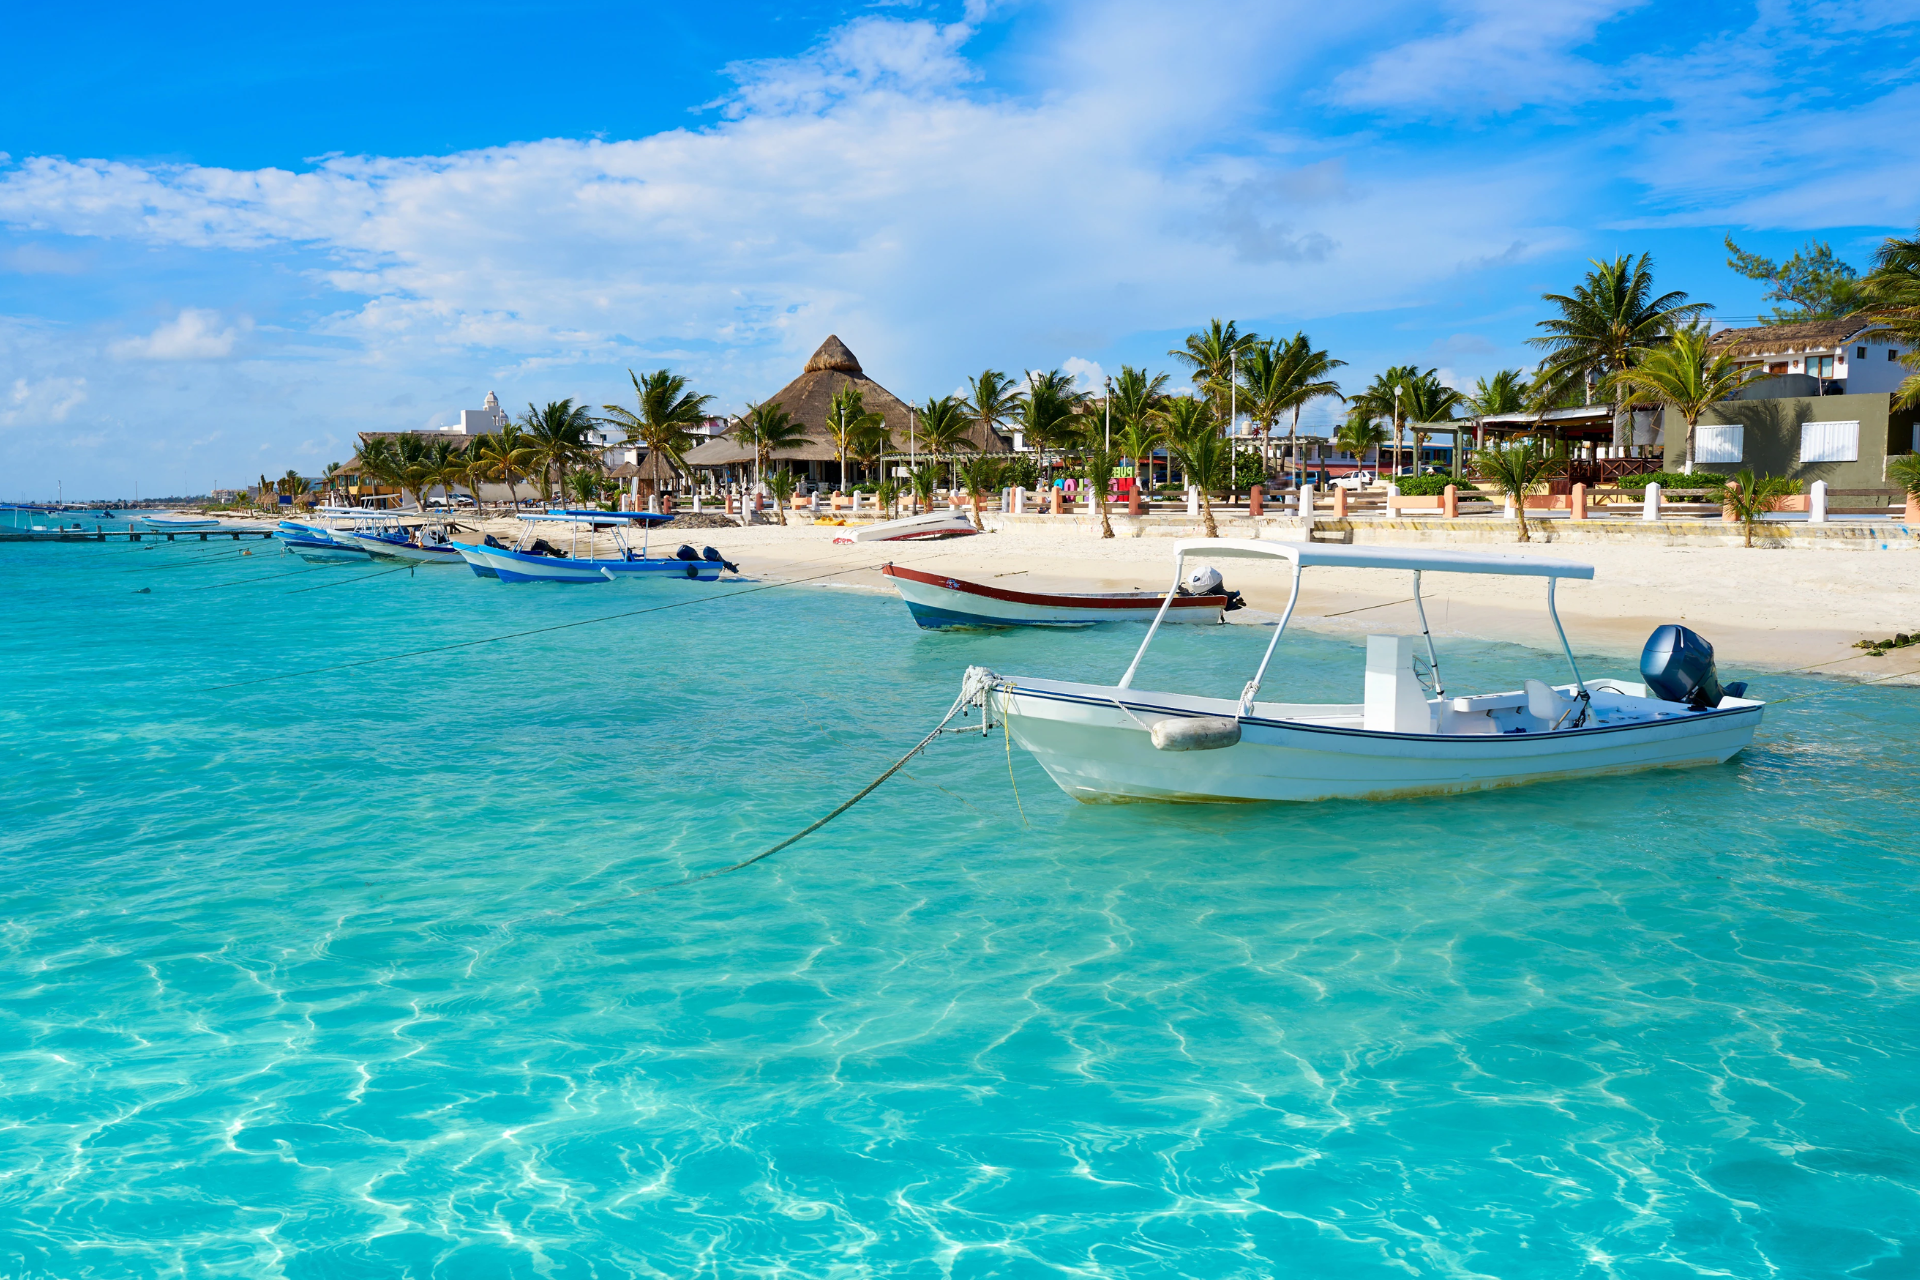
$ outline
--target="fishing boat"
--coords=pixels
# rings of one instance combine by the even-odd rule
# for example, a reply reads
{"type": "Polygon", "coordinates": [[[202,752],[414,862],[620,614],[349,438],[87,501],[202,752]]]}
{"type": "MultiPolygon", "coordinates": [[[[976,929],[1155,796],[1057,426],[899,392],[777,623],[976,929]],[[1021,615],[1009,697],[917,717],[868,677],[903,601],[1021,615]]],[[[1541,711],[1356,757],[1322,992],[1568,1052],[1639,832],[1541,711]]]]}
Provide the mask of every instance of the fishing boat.
{"type": "Polygon", "coordinates": [[[1278,561],[1292,566],[1288,604],[1258,666],[1237,700],[1133,689],[1134,677],[1176,595],[1171,591],[1126,671],[1114,685],[1002,676],[982,668],[969,669],[967,690],[1068,794],[1085,801],[1153,800],[1183,802],[1309,801],[1445,794],[1547,781],[1724,762],[1751,742],[1765,704],[1745,697],[1745,684],[1720,685],[1708,643],[1683,627],[1657,628],[1642,655],[1640,680],[1583,679],[1553,604],[1558,579],[1592,579],[1593,567],[1572,561],[1430,549],[1198,539],[1176,544],[1176,585],[1188,556],[1278,561]],[[1298,600],[1301,572],[1318,566],[1411,571],[1420,636],[1369,636],[1362,703],[1260,702],[1262,681],[1298,600]],[[1573,679],[1558,686],[1530,678],[1520,690],[1461,696],[1447,690],[1420,599],[1420,575],[1437,572],[1544,577],[1547,608],[1573,679]]]}
{"type": "Polygon", "coordinates": [[[481,543],[455,541],[451,544],[478,576],[495,577],[506,582],[550,582],[583,584],[654,578],[658,579],[712,581],[734,567],[710,547],[699,553],[684,545],[672,557],[650,557],[646,532],[653,526],[670,522],[674,516],[654,513],[554,510],[520,514],[524,531],[511,547],[488,534],[481,543]],[[614,556],[596,554],[595,536],[604,533],[612,534],[614,556]],[[558,538],[563,530],[569,535],[565,549],[550,542],[541,534],[549,532],[558,538]],[[631,547],[631,530],[640,529],[642,546],[631,547]]]}
{"type": "Polygon", "coordinates": [[[372,556],[364,548],[338,540],[327,527],[299,521],[281,520],[274,535],[289,553],[311,563],[367,562],[372,556]]]}
{"type": "Polygon", "coordinates": [[[400,513],[384,511],[356,511],[350,532],[335,532],[336,539],[355,545],[375,558],[401,561],[415,565],[439,564],[458,565],[466,563],[460,552],[455,549],[447,521],[430,519],[411,525],[404,522],[400,513]]]}
{"type": "Polygon", "coordinates": [[[890,564],[881,567],[881,574],[891,579],[915,622],[924,629],[1037,627],[1076,628],[1115,622],[1153,622],[1166,604],[1166,622],[1220,624],[1226,612],[1242,607],[1238,593],[1224,590],[1217,570],[1197,570],[1169,601],[1159,591],[1130,591],[1095,593],[1057,593],[1023,592],[890,564]]]}
{"type": "Polygon", "coordinates": [[[928,540],[971,535],[978,532],[964,515],[931,512],[877,523],[850,530],[849,535],[835,538],[835,543],[853,543],[887,541],[928,540]]]}

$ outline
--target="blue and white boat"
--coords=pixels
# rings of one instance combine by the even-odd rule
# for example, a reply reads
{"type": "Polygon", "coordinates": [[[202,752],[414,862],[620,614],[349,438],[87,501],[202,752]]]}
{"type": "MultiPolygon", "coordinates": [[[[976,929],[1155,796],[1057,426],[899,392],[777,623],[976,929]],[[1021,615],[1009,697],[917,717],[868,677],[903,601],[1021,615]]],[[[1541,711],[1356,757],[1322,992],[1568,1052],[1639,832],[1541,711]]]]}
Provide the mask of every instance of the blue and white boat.
{"type": "Polygon", "coordinates": [[[152,531],[163,532],[208,530],[219,528],[221,523],[217,518],[181,516],[173,513],[139,517],[137,522],[152,531]]]}
{"type": "Polygon", "coordinates": [[[328,523],[288,519],[279,520],[276,536],[289,553],[311,563],[364,563],[371,559],[370,553],[344,537],[347,531],[339,527],[340,521],[358,514],[351,508],[323,507],[319,513],[328,523]]]}
{"type": "Polygon", "coordinates": [[[415,565],[434,564],[458,565],[464,563],[461,554],[455,550],[445,520],[430,519],[411,525],[404,523],[399,512],[356,512],[351,533],[335,533],[337,539],[357,546],[374,557],[408,562],[415,565]]]}
{"type": "Polygon", "coordinates": [[[709,548],[703,556],[684,546],[673,557],[650,557],[646,537],[649,527],[670,522],[674,516],[655,513],[552,510],[521,515],[523,533],[511,548],[489,535],[481,544],[457,541],[450,543],[480,577],[495,577],[506,582],[594,583],[642,579],[714,581],[733,567],[709,548]],[[596,535],[612,534],[612,556],[595,547],[596,535]],[[559,538],[564,530],[568,540],[564,549],[548,541],[543,532],[559,538]],[[642,547],[631,547],[631,531],[637,527],[642,533],[642,547]]]}

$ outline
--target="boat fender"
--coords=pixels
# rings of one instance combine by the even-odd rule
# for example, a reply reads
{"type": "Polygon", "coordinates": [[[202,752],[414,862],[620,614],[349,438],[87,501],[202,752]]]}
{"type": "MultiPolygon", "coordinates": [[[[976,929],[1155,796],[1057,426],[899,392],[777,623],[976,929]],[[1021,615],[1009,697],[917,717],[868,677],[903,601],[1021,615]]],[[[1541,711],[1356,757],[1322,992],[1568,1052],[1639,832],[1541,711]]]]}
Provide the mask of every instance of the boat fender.
{"type": "Polygon", "coordinates": [[[1241,740],[1241,728],[1238,719],[1225,717],[1191,717],[1162,720],[1154,724],[1150,732],[1152,744],[1156,749],[1167,751],[1213,750],[1233,746],[1241,740]]]}
{"type": "Polygon", "coordinates": [[[687,563],[685,570],[685,576],[690,580],[697,580],[699,571],[696,563],[687,563]]]}
{"type": "Polygon", "coordinates": [[[703,547],[702,558],[707,561],[720,564],[729,572],[739,573],[737,565],[724,559],[719,551],[711,546],[703,547]]]}

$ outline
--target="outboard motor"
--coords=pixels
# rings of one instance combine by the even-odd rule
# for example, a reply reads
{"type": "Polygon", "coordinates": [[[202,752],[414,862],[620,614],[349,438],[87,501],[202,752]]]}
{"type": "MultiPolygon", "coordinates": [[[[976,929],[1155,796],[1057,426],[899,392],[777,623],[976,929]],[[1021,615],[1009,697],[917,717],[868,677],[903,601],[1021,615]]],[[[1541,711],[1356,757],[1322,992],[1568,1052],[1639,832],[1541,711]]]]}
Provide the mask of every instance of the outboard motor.
{"type": "Polygon", "coordinates": [[[1223,580],[1218,570],[1209,566],[1204,566],[1195,569],[1186,576],[1180,589],[1182,595],[1204,596],[1221,593],[1223,580]]]}
{"type": "Polygon", "coordinates": [[[1684,704],[1697,709],[1717,706],[1725,695],[1742,696],[1746,687],[1743,682],[1723,689],[1717,677],[1712,647],[1705,639],[1689,629],[1675,624],[1667,624],[1654,629],[1643,651],[1640,669],[1650,692],[1664,700],[1684,704]]]}
{"type": "Polygon", "coordinates": [[[683,544],[674,552],[674,558],[685,561],[697,561],[701,559],[700,555],[691,545],[683,544]]]}
{"type": "Polygon", "coordinates": [[[724,559],[722,555],[714,547],[707,546],[702,549],[702,560],[721,564],[726,571],[737,573],[739,572],[737,565],[724,559]]]}

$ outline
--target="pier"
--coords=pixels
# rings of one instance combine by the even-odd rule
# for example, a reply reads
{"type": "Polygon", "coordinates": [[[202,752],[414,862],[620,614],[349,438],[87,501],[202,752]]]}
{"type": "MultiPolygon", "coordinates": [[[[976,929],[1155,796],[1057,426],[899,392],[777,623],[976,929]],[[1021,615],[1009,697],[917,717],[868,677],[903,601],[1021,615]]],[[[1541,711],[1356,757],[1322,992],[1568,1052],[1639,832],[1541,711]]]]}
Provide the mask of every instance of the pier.
{"type": "Polygon", "coordinates": [[[0,530],[0,542],[107,542],[111,541],[150,542],[183,540],[188,541],[196,539],[203,542],[227,536],[236,542],[248,538],[271,539],[275,531],[264,528],[220,529],[172,531],[132,530],[107,531],[97,528],[93,531],[70,528],[63,530],[38,530],[34,531],[0,530]]]}

